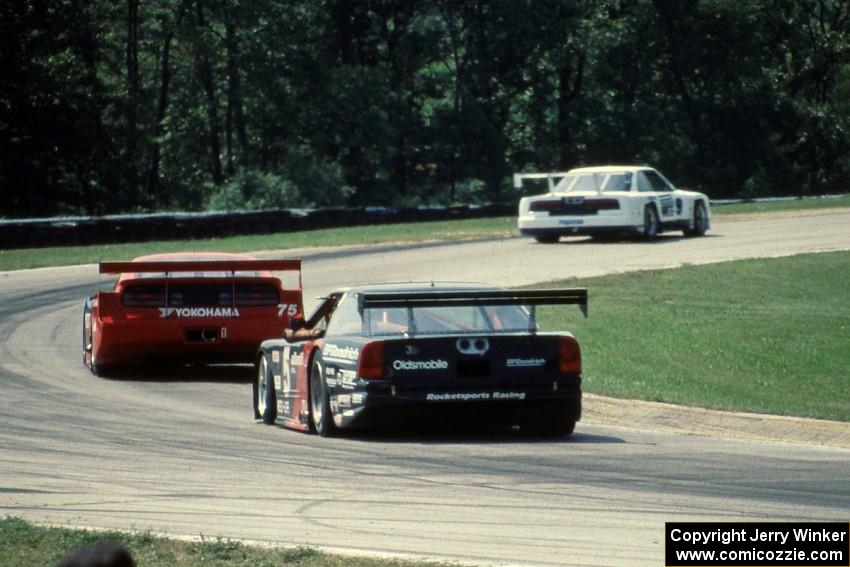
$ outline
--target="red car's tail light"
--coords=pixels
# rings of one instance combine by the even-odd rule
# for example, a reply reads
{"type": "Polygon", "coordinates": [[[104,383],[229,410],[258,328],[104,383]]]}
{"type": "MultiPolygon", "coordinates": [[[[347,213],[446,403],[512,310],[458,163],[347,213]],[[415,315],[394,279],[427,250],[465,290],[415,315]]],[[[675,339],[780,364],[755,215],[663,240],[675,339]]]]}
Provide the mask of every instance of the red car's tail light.
{"type": "Polygon", "coordinates": [[[367,379],[379,379],[384,377],[384,345],[383,341],[373,341],[365,344],[361,349],[358,365],[358,372],[359,377],[367,379]]]}
{"type": "Polygon", "coordinates": [[[121,295],[121,301],[124,306],[129,307],[161,307],[165,306],[166,298],[165,285],[138,285],[127,288],[121,295]]]}
{"type": "Polygon", "coordinates": [[[581,355],[578,343],[574,337],[568,336],[561,336],[559,339],[559,357],[560,361],[559,368],[561,373],[581,373],[582,368],[581,363],[581,355]]]}

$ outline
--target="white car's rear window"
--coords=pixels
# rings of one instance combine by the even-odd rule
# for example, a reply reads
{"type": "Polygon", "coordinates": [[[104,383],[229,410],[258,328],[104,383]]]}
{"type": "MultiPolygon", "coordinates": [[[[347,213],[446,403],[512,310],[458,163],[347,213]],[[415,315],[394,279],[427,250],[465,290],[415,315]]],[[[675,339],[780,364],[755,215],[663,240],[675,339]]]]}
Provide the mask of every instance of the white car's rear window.
{"type": "Polygon", "coordinates": [[[560,193],[584,191],[612,192],[615,191],[628,191],[631,189],[633,173],[628,171],[623,171],[619,172],[590,173],[572,174],[565,176],[555,187],[554,191],[560,193]]]}

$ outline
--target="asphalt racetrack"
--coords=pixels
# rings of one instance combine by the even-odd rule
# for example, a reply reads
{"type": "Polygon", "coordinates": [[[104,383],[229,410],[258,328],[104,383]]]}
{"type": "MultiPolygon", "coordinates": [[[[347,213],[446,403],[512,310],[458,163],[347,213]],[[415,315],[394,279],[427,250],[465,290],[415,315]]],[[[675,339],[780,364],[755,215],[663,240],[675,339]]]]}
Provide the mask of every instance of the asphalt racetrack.
{"type": "MultiPolygon", "coordinates": [[[[850,450],[777,441],[737,440],[583,421],[569,440],[529,440],[509,435],[402,433],[328,439],[261,425],[251,417],[251,369],[230,369],[175,375],[104,379],[93,376],[81,364],[80,333],[83,299],[98,286],[95,266],[0,273],[0,514],[59,525],[155,531],[177,536],[234,538],[277,544],[307,545],[351,553],[436,557],[478,564],[591,565],[662,565],[664,521],[704,520],[847,521],[850,508],[850,450]]],[[[636,269],[850,248],[850,212],[715,223],[708,237],[695,239],[664,236],[656,243],[575,241],[543,246],[522,238],[457,243],[303,252],[306,299],[347,283],[441,279],[494,282],[510,285],[636,269]]]]}

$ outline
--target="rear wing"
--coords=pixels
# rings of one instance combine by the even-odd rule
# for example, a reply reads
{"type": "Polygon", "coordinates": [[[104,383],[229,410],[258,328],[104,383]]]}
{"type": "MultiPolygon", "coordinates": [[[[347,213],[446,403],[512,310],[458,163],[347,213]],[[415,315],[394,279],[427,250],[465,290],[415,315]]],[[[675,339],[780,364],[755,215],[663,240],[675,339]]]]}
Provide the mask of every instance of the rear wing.
{"type": "MultiPolygon", "coordinates": [[[[368,310],[378,308],[408,308],[409,323],[413,323],[413,309],[430,307],[475,306],[494,306],[513,305],[530,307],[529,331],[533,332],[537,330],[536,317],[536,305],[578,305],[586,318],[588,310],[588,294],[585,288],[567,289],[525,290],[425,291],[409,292],[368,292],[358,295],[358,308],[361,314],[364,331],[370,328],[370,318],[368,310]]],[[[415,323],[411,327],[415,329],[415,323]]]]}
{"type": "Polygon", "coordinates": [[[567,175],[569,172],[549,172],[547,173],[534,173],[514,174],[513,179],[513,184],[516,189],[522,189],[523,181],[526,179],[546,179],[549,191],[552,192],[556,185],[556,179],[559,180],[567,175]]]}
{"type": "Polygon", "coordinates": [[[545,290],[496,290],[413,292],[367,292],[359,296],[360,309],[401,307],[405,308],[428,307],[457,306],[530,305],[579,305],[583,313],[587,315],[587,291],[584,287],[575,289],[545,290]]]}
{"type": "Polygon", "coordinates": [[[301,271],[301,258],[296,259],[270,260],[200,260],[178,261],[150,261],[128,262],[99,262],[99,274],[148,273],[205,272],[229,272],[234,273],[238,271],[301,271]]]}
{"type": "Polygon", "coordinates": [[[260,260],[202,260],[168,261],[159,260],[153,261],[121,262],[99,262],[99,274],[154,273],[163,273],[167,278],[170,274],[187,273],[213,273],[220,272],[235,277],[237,272],[278,271],[297,272],[297,288],[302,290],[301,267],[301,258],[294,259],[260,260]]]}

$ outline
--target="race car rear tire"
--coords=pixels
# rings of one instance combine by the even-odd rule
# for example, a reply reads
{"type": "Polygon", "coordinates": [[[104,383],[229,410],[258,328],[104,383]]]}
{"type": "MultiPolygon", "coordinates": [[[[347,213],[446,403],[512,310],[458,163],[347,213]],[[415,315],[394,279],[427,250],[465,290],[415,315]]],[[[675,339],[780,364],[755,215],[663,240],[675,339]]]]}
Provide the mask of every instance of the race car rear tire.
{"type": "Polygon", "coordinates": [[[121,374],[122,367],[115,365],[98,364],[92,363],[90,367],[91,372],[95,375],[99,377],[112,377],[121,374]]]}
{"type": "Polygon", "coordinates": [[[338,432],[331,411],[329,400],[329,395],[323,373],[323,364],[319,352],[314,357],[310,369],[309,393],[310,403],[310,412],[313,428],[318,435],[325,437],[333,436],[338,432]]]}
{"type": "Polygon", "coordinates": [[[688,229],[683,231],[684,235],[689,237],[702,236],[706,233],[708,221],[705,205],[699,200],[695,205],[694,210],[693,229],[688,229]]]}
{"type": "Polygon", "coordinates": [[[534,237],[537,242],[543,244],[553,244],[558,242],[561,235],[553,234],[551,235],[538,235],[534,237]]]}
{"type": "Polygon", "coordinates": [[[576,423],[576,416],[567,409],[573,407],[568,404],[560,405],[556,408],[552,409],[528,419],[519,425],[522,433],[530,436],[553,437],[566,437],[571,435],[574,431],[576,423]]]}
{"type": "Polygon", "coordinates": [[[561,417],[553,419],[549,430],[551,435],[558,437],[566,437],[572,435],[575,429],[576,424],[576,420],[570,416],[561,416],[561,417]]]}
{"type": "Polygon", "coordinates": [[[82,341],[83,357],[83,364],[89,368],[90,372],[97,375],[93,361],[93,346],[92,327],[93,323],[91,319],[91,300],[89,297],[84,304],[83,319],[82,341]]]}
{"type": "Polygon", "coordinates": [[[659,230],[659,219],[657,209],[652,205],[646,205],[644,212],[644,226],[643,235],[645,240],[652,240],[657,237],[659,230]]]}
{"type": "Polygon", "coordinates": [[[266,424],[274,424],[277,417],[277,411],[276,396],[274,386],[274,378],[272,368],[265,353],[259,357],[257,364],[257,376],[254,382],[253,393],[254,409],[255,419],[261,419],[266,424]]]}

